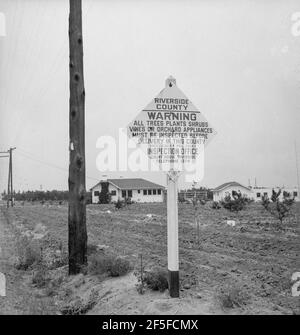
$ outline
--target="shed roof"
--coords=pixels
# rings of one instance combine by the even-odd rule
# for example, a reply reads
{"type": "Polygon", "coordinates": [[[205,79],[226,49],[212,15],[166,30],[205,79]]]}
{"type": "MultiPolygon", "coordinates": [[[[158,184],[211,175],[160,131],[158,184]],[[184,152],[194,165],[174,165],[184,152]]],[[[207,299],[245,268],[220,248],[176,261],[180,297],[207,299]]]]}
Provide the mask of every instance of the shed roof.
{"type": "Polygon", "coordinates": [[[236,186],[241,187],[250,191],[251,189],[237,182],[233,181],[231,182],[229,182],[222,184],[214,189],[213,188],[213,192],[221,191],[222,190],[229,187],[236,186]]]}
{"type": "MultiPolygon", "coordinates": [[[[118,188],[122,190],[135,189],[165,189],[165,187],[161,185],[157,184],[141,178],[120,178],[118,179],[107,179],[107,183],[108,182],[112,184],[118,188]]],[[[91,188],[92,189],[99,185],[101,181],[91,188]]]]}

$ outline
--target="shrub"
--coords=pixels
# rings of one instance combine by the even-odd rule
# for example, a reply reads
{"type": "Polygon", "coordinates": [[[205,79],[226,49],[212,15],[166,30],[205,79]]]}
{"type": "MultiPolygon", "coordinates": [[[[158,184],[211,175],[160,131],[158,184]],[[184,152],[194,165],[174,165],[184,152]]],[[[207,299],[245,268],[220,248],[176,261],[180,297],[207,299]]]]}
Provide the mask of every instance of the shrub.
{"type": "Polygon", "coordinates": [[[45,292],[47,296],[53,296],[58,293],[57,292],[57,291],[61,285],[64,279],[64,276],[59,276],[59,277],[52,279],[54,280],[49,280],[47,287],[45,292]]]}
{"type": "Polygon", "coordinates": [[[223,308],[232,308],[241,307],[247,304],[249,298],[248,294],[244,292],[243,288],[235,286],[227,285],[225,285],[218,290],[217,297],[220,303],[223,308]]]}
{"type": "Polygon", "coordinates": [[[114,257],[110,255],[108,255],[97,253],[98,254],[93,254],[90,258],[89,265],[89,269],[92,274],[98,275],[102,275],[108,273],[109,270],[111,269],[114,257]]]}
{"type": "Polygon", "coordinates": [[[49,269],[53,269],[58,268],[64,266],[68,264],[68,254],[67,250],[62,241],[56,240],[50,237],[45,238],[47,239],[43,239],[42,261],[45,266],[49,269]]]}
{"type": "Polygon", "coordinates": [[[87,247],[87,255],[89,256],[96,253],[98,250],[97,245],[93,244],[88,244],[87,247]]]}
{"type": "Polygon", "coordinates": [[[120,209],[125,206],[125,203],[121,200],[119,198],[115,204],[115,208],[117,209],[120,209]]]}
{"type": "Polygon", "coordinates": [[[33,272],[32,281],[32,282],[36,287],[41,288],[46,286],[50,279],[44,266],[40,266],[33,272]]]}
{"type": "Polygon", "coordinates": [[[266,210],[270,209],[269,208],[270,201],[267,194],[265,195],[263,195],[261,201],[261,203],[266,210]]]}
{"type": "Polygon", "coordinates": [[[155,291],[160,290],[158,291],[162,292],[169,288],[168,287],[168,279],[167,271],[164,270],[160,268],[156,268],[149,272],[146,272],[144,277],[144,281],[148,288],[155,291]]]}
{"type": "Polygon", "coordinates": [[[131,266],[129,261],[123,258],[118,257],[114,259],[111,265],[111,268],[108,270],[111,276],[113,277],[125,275],[127,273],[131,270],[131,266]]]}
{"type": "Polygon", "coordinates": [[[64,250],[62,250],[59,255],[56,255],[56,256],[53,263],[52,268],[58,268],[67,265],[69,262],[69,258],[68,253],[64,250]]]}
{"type": "Polygon", "coordinates": [[[113,277],[125,275],[127,273],[131,270],[131,266],[129,261],[120,257],[116,257],[112,255],[108,255],[97,253],[98,254],[93,254],[90,259],[90,262],[89,269],[92,274],[99,275],[103,275],[108,274],[108,275],[113,277]]]}
{"type": "Polygon", "coordinates": [[[289,193],[284,191],[283,194],[283,199],[281,202],[279,198],[281,192],[280,188],[278,191],[272,190],[271,203],[267,196],[263,196],[262,200],[262,204],[266,210],[280,221],[280,228],[281,228],[284,218],[288,216],[290,209],[294,202],[294,198],[290,198],[290,194],[289,193]]]}
{"type": "Polygon", "coordinates": [[[42,253],[40,247],[26,236],[22,236],[24,237],[19,238],[17,242],[17,248],[18,262],[16,265],[16,269],[26,270],[32,266],[33,265],[38,263],[42,261],[42,253]]]}
{"type": "Polygon", "coordinates": [[[134,203],[135,202],[133,202],[131,197],[126,197],[125,199],[125,203],[126,205],[130,205],[134,203]]]}
{"type": "Polygon", "coordinates": [[[214,201],[213,202],[211,208],[214,209],[220,209],[221,207],[222,206],[218,203],[220,202],[214,201]]]}
{"type": "Polygon", "coordinates": [[[183,194],[181,193],[179,193],[178,196],[178,202],[181,203],[185,203],[186,201],[183,194]]]}
{"type": "Polygon", "coordinates": [[[238,212],[244,209],[247,203],[249,202],[247,198],[243,196],[240,192],[237,192],[233,191],[232,193],[232,197],[228,194],[221,203],[224,208],[229,210],[232,212],[238,212]]]}

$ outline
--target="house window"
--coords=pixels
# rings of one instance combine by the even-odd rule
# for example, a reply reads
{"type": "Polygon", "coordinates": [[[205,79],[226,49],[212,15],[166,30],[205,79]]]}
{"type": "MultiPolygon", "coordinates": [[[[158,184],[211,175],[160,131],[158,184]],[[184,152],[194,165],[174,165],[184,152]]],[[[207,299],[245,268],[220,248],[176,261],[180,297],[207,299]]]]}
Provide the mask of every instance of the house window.
{"type": "Polygon", "coordinates": [[[151,195],[152,194],[152,190],[150,188],[148,191],[148,195],[151,195]]]}
{"type": "Polygon", "coordinates": [[[112,196],[115,196],[116,194],[116,190],[112,190],[111,193],[112,196]]]}
{"type": "Polygon", "coordinates": [[[140,194],[140,190],[138,190],[138,194],[140,194]]]}
{"type": "Polygon", "coordinates": [[[296,191],[294,191],[293,194],[294,197],[297,197],[298,196],[298,192],[296,191]]]}
{"type": "Polygon", "coordinates": [[[160,196],[161,192],[161,189],[158,189],[158,193],[160,196]]]}
{"type": "Polygon", "coordinates": [[[147,195],[147,190],[143,190],[143,195],[147,195]]]}
{"type": "Polygon", "coordinates": [[[128,190],[128,197],[131,198],[132,198],[132,190],[128,190]]]}
{"type": "Polygon", "coordinates": [[[257,192],[259,193],[256,194],[257,198],[260,198],[261,194],[262,193],[257,192]]]}
{"type": "Polygon", "coordinates": [[[124,190],[122,190],[122,198],[125,198],[126,196],[126,191],[124,190]]]}
{"type": "Polygon", "coordinates": [[[156,189],[153,190],[153,195],[156,195],[156,189]]]}
{"type": "Polygon", "coordinates": [[[268,194],[267,192],[264,192],[264,195],[265,197],[269,195],[268,194]]]}
{"type": "Polygon", "coordinates": [[[94,191],[94,196],[99,196],[100,192],[98,191],[94,191]]]}

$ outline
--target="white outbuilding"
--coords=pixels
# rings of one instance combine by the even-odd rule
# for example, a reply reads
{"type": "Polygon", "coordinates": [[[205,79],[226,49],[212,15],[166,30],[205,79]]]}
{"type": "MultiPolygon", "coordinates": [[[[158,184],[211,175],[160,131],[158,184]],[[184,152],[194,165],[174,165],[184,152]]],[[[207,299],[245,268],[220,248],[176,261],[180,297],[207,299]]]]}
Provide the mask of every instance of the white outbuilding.
{"type": "Polygon", "coordinates": [[[232,192],[235,191],[235,192],[239,192],[243,195],[251,199],[253,198],[253,194],[251,188],[245,186],[237,182],[233,181],[234,182],[228,182],[221,185],[212,190],[213,192],[213,200],[216,201],[221,201],[228,195],[232,196],[232,192]]]}
{"type": "Polygon", "coordinates": [[[285,192],[290,198],[294,198],[295,202],[300,200],[297,188],[276,187],[271,188],[269,187],[253,187],[252,189],[253,195],[253,199],[256,201],[261,201],[263,196],[267,196],[270,200],[271,199],[273,190],[277,193],[280,189],[281,191],[279,196],[279,200],[283,200],[285,192]]]}
{"type": "Polygon", "coordinates": [[[213,192],[213,201],[222,201],[228,194],[231,195],[233,191],[239,192],[243,195],[255,201],[261,201],[263,196],[267,196],[270,200],[274,189],[277,193],[280,189],[281,191],[280,195],[278,200],[283,200],[284,194],[285,192],[290,198],[294,198],[295,202],[300,200],[298,191],[296,187],[292,188],[282,187],[272,187],[274,188],[266,187],[250,187],[252,186],[247,187],[237,182],[233,181],[234,182],[228,182],[221,185],[212,190],[213,192]]]}
{"type": "Polygon", "coordinates": [[[163,202],[164,198],[164,193],[165,187],[160,185],[141,178],[121,178],[117,179],[109,179],[101,181],[91,188],[92,194],[92,203],[96,204],[99,203],[99,197],[102,187],[108,188],[108,192],[110,195],[112,202],[120,200],[124,200],[128,198],[135,202],[163,202]]]}

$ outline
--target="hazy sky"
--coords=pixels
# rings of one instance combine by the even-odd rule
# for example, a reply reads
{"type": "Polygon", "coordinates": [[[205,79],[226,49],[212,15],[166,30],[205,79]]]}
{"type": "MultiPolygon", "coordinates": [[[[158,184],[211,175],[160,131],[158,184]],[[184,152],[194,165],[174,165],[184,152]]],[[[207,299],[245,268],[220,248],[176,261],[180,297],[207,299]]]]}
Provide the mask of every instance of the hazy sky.
{"type": "MultiPolygon", "coordinates": [[[[300,99],[300,38],[291,33],[293,13],[300,12],[300,1],[119,1],[83,0],[84,62],[86,97],[86,139],[87,189],[96,183],[103,173],[96,169],[96,158],[99,152],[96,146],[97,138],[103,135],[117,136],[119,128],[127,125],[158,93],[164,86],[165,79],[171,74],[177,79],[177,85],[198,108],[212,124],[218,133],[205,149],[205,176],[201,184],[212,187],[227,181],[235,180],[247,185],[249,177],[254,183],[254,176],[260,186],[297,185],[294,141],[300,150],[299,117],[300,99]]],[[[68,105],[69,101],[68,36],[68,0],[0,0],[0,10],[6,17],[6,37],[0,37],[0,151],[16,145],[14,153],[14,181],[16,190],[25,189],[67,189],[68,163],[68,105]]],[[[139,176],[164,184],[166,178],[162,172],[136,174],[117,172],[108,176],[139,176]]],[[[2,158],[0,162],[0,191],[7,187],[8,161],[2,158]]]]}

